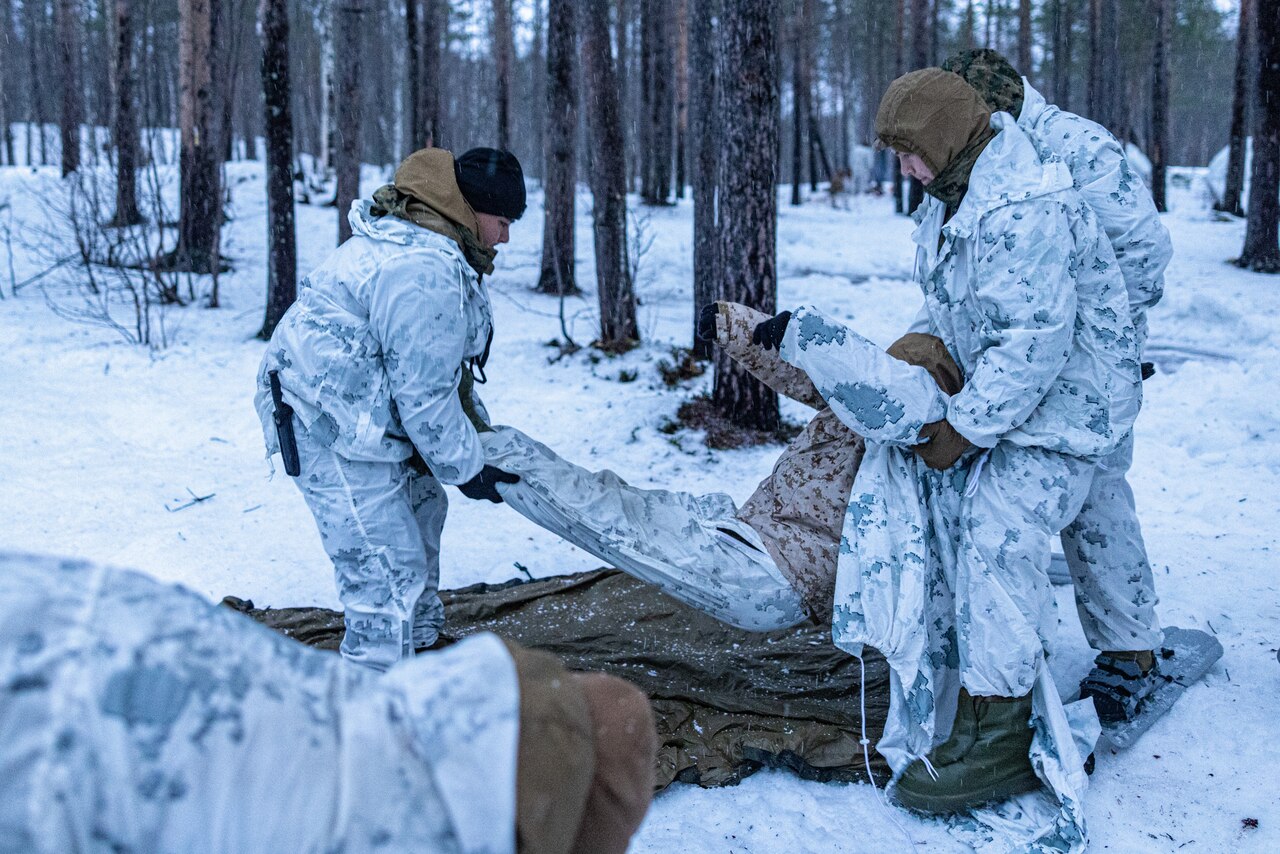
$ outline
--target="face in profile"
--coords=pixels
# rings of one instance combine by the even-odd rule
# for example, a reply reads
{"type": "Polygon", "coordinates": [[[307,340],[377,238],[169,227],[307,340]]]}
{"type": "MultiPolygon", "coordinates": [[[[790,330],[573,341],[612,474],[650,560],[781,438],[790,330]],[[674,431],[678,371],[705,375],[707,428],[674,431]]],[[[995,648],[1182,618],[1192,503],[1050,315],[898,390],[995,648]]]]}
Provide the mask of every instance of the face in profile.
{"type": "Polygon", "coordinates": [[[509,227],[512,221],[505,217],[486,213],[476,212],[480,232],[477,236],[482,244],[489,249],[494,249],[499,245],[509,242],[509,227]]]}
{"type": "Polygon", "coordinates": [[[936,176],[919,155],[902,152],[896,152],[899,161],[901,174],[905,177],[918,179],[926,187],[936,176]]]}

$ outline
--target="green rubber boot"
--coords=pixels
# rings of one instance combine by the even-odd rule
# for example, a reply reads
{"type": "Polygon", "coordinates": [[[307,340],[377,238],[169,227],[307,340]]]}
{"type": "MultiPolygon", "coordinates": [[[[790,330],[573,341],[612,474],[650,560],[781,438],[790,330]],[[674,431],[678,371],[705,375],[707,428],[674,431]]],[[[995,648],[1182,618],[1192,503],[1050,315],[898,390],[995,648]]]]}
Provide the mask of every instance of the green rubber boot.
{"type": "Polygon", "coordinates": [[[910,765],[896,782],[891,793],[900,804],[910,809],[930,813],[958,812],[990,801],[1001,800],[1039,788],[1041,784],[1031,765],[1029,752],[1034,732],[1030,723],[1032,702],[1030,694],[1020,698],[973,697],[962,688],[959,698],[956,718],[950,737],[931,751],[928,758],[937,778],[931,774],[923,761],[918,760],[910,765]]]}

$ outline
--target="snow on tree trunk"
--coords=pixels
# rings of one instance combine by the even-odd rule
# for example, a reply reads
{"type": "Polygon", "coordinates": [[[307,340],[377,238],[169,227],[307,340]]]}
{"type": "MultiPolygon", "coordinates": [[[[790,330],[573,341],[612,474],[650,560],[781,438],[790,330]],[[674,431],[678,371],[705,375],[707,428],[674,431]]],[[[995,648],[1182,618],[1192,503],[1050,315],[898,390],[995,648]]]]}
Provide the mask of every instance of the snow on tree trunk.
{"type": "Polygon", "coordinates": [[[338,245],[344,242],[352,235],[348,215],[352,203],[359,195],[360,162],[361,158],[360,137],[362,117],[361,102],[361,75],[362,71],[361,28],[363,24],[364,0],[342,0],[337,10],[335,54],[336,70],[335,102],[342,106],[337,112],[337,143],[335,147],[335,162],[337,183],[336,196],[338,223],[338,245]]]}
{"type": "Polygon", "coordinates": [[[590,139],[591,185],[593,196],[593,230],[601,329],[598,344],[604,350],[618,352],[630,349],[639,339],[635,297],[628,258],[626,231],[626,182],[621,107],[611,48],[607,4],[590,0],[578,8],[582,13],[583,45],[590,139]]]}
{"type": "Polygon", "coordinates": [[[1247,227],[1243,252],[1236,264],[1256,272],[1280,273],[1280,0],[1258,0],[1257,11],[1259,118],[1253,140],[1247,227]]]}
{"type": "Polygon", "coordinates": [[[137,203],[136,178],[138,155],[138,127],[134,89],[134,17],[130,0],[115,0],[116,46],[114,62],[116,108],[113,135],[117,153],[117,177],[115,213],[111,224],[119,226],[132,225],[142,221],[137,203]]]}
{"type": "MultiPolygon", "coordinates": [[[[721,272],[721,299],[739,302],[771,315],[776,310],[776,248],[779,117],[779,87],[777,57],[777,0],[733,0],[724,4],[719,24],[718,107],[721,120],[717,176],[719,248],[717,262],[721,272]]],[[[720,349],[716,352],[712,401],[717,415],[742,428],[774,432],[780,424],[777,395],[746,372],[720,349]]]]}
{"type": "Polygon", "coordinates": [[[258,13],[262,42],[261,70],[264,101],[268,243],[268,274],[265,318],[258,337],[269,338],[283,315],[296,298],[296,245],[292,167],[293,132],[288,47],[289,37],[288,0],[260,0],[258,13]]]}
{"type": "Polygon", "coordinates": [[[574,225],[576,175],[576,133],[578,125],[578,96],[577,92],[575,0],[550,0],[548,16],[546,110],[548,125],[545,154],[545,217],[540,278],[537,287],[542,293],[577,293],[574,262],[575,246],[574,225]]]}

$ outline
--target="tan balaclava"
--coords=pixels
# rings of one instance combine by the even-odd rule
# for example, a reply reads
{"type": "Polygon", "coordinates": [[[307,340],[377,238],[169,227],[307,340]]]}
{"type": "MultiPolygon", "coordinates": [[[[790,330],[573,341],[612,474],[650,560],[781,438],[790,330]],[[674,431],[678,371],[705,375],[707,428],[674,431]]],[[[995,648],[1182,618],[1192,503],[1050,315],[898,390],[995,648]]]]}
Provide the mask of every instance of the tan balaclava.
{"type": "Polygon", "coordinates": [[[374,216],[393,215],[445,236],[457,242],[473,269],[482,275],[491,273],[496,252],[482,245],[479,239],[479,225],[476,215],[459,188],[456,177],[452,152],[439,148],[425,148],[410,154],[398,167],[393,184],[385,185],[374,192],[371,212],[374,216]]]}
{"type": "Polygon", "coordinates": [[[957,208],[967,188],[972,167],[995,132],[990,126],[991,111],[975,90],[957,74],[936,68],[929,68],[911,72],[894,80],[883,97],[876,116],[875,129],[879,143],[896,151],[919,156],[935,177],[924,189],[947,204],[949,215],[957,208]]]}

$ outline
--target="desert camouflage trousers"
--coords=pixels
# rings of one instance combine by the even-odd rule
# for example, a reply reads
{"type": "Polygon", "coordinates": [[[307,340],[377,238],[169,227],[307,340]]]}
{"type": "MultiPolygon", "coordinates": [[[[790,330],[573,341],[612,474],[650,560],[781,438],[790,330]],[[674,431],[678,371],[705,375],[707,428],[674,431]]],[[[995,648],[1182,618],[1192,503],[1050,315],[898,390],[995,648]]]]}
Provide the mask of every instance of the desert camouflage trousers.
{"type": "Polygon", "coordinates": [[[435,642],[444,623],[444,610],[438,596],[440,540],[447,512],[447,497],[443,487],[431,474],[415,472],[406,462],[355,462],[318,443],[303,429],[296,432],[302,474],[294,479],[317,523],[324,547],[333,564],[339,597],[344,609],[346,630],[340,652],[349,660],[381,671],[435,642]]]}

